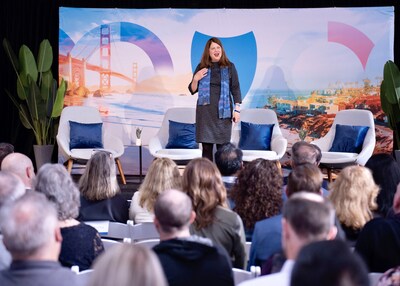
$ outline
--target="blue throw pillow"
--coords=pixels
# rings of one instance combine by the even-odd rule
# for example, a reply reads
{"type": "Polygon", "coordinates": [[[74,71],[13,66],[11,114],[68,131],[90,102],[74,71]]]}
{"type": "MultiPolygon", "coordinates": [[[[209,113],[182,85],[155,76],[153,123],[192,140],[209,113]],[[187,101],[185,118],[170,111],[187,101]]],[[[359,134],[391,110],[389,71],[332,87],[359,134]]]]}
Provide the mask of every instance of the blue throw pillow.
{"type": "Polygon", "coordinates": [[[342,152],[359,153],[361,152],[364,140],[369,128],[368,126],[358,126],[344,125],[336,124],[336,130],[334,140],[331,147],[329,151],[334,152],[342,152]]]}
{"type": "Polygon", "coordinates": [[[271,150],[270,146],[273,130],[275,124],[257,124],[241,121],[241,132],[239,144],[239,148],[243,150],[271,150]]]}
{"type": "Polygon", "coordinates": [[[71,121],[69,121],[70,127],[70,149],[75,149],[80,148],[78,149],[97,148],[103,148],[102,135],[102,123],[82,123],[71,121]]]}
{"type": "Polygon", "coordinates": [[[169,120],[169,135],[168,142],[166,146],[167,149],[198,149],[198,144],[196,141],[196,124],[184,123],[169,120]]]}

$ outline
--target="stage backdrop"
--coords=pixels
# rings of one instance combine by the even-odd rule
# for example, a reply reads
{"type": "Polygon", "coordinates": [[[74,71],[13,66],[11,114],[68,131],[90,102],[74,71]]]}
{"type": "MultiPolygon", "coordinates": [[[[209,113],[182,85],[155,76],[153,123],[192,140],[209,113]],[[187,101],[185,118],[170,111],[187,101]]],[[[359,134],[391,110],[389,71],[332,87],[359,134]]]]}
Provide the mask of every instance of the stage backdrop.
{"type": "Polygon", "coordinates": [[[64,105],[88,105],[98,107],[102,114],[106,127],[121,138],[127,147],[135,143],[135,127],[143,128],[142,142],[146,145],[150,137],[155,134],[167,109],[176,106],[196,106],[197,95],[190,95],[188,88],[192,73],[199,61],[206,41],[213,36],[219,37],[222,41],[229,59],[236,64],[239,75],[243,101],[242,108],[272,108],[278,113],[281,125],[290,145],[299,139],[298,133],[301,128],[307,131],[306,141],[311,141],[325,134],[329,128],[335,113],[341,109],[358,108],[369,109],[375,114],[378,142],[376,152],[390,151],[392,142],[391,130],[386,127],[385,118],[380,106],[379,88],[382,78],[384,62],[393,58],[394,7],[299,9],[101,9],[60,7],[59,51],[59,74],[70,83],[64,105]]]}

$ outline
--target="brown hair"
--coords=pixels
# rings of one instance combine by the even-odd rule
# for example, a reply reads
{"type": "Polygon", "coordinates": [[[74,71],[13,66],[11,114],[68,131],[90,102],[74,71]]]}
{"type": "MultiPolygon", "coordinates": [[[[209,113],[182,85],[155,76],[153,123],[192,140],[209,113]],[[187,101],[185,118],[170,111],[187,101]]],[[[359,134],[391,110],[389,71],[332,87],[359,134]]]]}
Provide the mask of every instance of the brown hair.
{"type": "Polygon", "coordinates": [[[200,63],[200,68],[208,67],[212,67],[212,62],[210,56],[209,49],[212,43],[214,43],[218,44],[221,48],[221,57],[219,61],[219,65],[222,66],[230,66],[231,64],[225,52],[225,50],[223,46],[221,41],[217,38],[215,37],[211,37],[207,42],[204,48],[204,49],[200,63]]]}
{"type": "Polygon", "coordinates": [[[220,206],[227,207],[226,196],[226,190],[219,171],[216,166],[209,160],[205,158],[197,158],[190,161],[186,167],[183,176],[183,191],[188,194],[192,201],[194,211],[196,212],[196,217],[194,225],[197,229],[200,229],[208,226],[213,223],[216,206],[220,206]]]}
{"type": "Polygon", "coordinates": [[[232,198],[235,202],[235,206],[233,210],[237,212],[242,219],[245,227],[248,229],[253,229],[256,222],[260,220],[274,216],[279,214],[283,203],[282,200],[282,177],[278,168],[275,162],[259,158],[252,161],[245,165],[239,174],[236,182],[232,189],[231,194],[232,198]]]}

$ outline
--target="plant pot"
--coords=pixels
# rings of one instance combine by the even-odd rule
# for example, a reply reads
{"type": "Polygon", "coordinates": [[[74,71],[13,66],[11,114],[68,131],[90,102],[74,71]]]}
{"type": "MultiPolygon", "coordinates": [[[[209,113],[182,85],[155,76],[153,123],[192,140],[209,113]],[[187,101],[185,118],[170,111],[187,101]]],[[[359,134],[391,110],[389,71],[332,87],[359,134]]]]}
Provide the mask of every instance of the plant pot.
{"type": "Polygon", "coordinates": [[[138,139],[137,137],[135,144],[137,146],[141,146],[142,144],[141,139],[138,139]]]}
{"type": "Polygon", "coordinates": [[[34,145],[34,151],[36,166],[36,170],[38,171],[42,165],[46,164],[47,163],[51,163],[52,154],[54,149],[54,145],[34,145]]]}

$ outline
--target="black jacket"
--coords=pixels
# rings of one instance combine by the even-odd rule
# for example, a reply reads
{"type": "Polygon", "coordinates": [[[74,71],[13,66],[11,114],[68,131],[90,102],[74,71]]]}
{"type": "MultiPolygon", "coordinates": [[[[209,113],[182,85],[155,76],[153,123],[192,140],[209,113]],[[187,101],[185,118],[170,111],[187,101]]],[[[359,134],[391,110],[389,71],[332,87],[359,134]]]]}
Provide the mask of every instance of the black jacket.
{"type": "Polygon", "coordinates": [[[202,238],[191,237],[187,239],[173,239],[165,241],[161,241],[159,245],[155,246],[153,249],[158,256],[169,284],[169,286],[178,286],[182,285],[198,286],[211,285],[220,286],[233,286],[234,284],[231,262],[225,250],[220,247],[213,246],[210,240],[202,238]]]}

